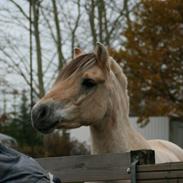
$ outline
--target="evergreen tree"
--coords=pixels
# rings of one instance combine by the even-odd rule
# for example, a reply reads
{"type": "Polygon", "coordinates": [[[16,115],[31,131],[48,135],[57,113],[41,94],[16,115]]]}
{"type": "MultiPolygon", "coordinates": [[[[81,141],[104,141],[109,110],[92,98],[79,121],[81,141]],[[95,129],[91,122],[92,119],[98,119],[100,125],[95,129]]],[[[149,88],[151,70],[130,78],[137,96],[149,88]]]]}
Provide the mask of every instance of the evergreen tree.
{"type": "Polygon", "coordinates": [[[10,119],[9,123],[5,126],[3,132],[15,138],[20,146],[29,146],[33,149],[36,146],[42,145],[42,135],[40,134],[32,127],[31,123],[30,106],[28,105],[28,101],[25,90],[22,93],[21,103],[20,105],[18,114],[10,119]]]}
{"type": "Polygon", "coordinates": [[[31,124],[30,105],[29,107],[28,102],[25,92],[25,90],[22,95],[22,102],[20,106],[20,113],[18,115],[17,120],[19,124],[20,128],[21,135],[20,133],[19,135],[20,143],[23,145],[28,145],[32,147],[37,145],[41,145],[42,143],[42,139],[41,135],[37,133],[38,132],[34,130],[31,124]]]}

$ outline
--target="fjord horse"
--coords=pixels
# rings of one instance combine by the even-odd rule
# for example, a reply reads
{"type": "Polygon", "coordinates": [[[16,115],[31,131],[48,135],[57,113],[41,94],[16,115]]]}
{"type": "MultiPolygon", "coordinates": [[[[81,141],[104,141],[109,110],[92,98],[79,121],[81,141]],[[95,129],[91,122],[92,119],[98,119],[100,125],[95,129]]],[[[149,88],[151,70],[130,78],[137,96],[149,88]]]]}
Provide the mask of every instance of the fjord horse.
{"type": "Polygon", "coordinates": [[[183,150],[176,145],[170,142],[162,140],[147,140],[133,128],[129,122],[129,99],[127,89],[127,79],[121,68],[112,57],[109,56],[107,50],[101,43],[97,43],[96,50],[92,53],[84,54],[78,48],[75,52],[75,58],[65,66],[59,75],[54,85],[46,95],[33,107],[32,114],[32,122],[34,127],[42,133],[47,133],[51,132],[55,129],[63,128],[67,129],[80,127],[81,126],[90,126],[92,142],[92,154],[113,153],[123,153],[131,150],[144,149],[151,149],[155,150],[155,155],[156,163],[170,162],[175,161],[183,161],[183,150]]]}

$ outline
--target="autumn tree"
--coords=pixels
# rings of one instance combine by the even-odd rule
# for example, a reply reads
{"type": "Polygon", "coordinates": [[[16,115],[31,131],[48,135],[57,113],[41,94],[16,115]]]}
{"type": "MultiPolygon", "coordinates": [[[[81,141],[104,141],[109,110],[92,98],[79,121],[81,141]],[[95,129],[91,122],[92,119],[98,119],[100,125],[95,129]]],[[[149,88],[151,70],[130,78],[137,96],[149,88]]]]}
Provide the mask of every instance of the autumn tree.
{"type": "Polygon", "coordinates": [[[152,0],[141,0],[139,4],[134,9],[133,13],[126,29],[122,33],[122,37],[124,38],[125,42],[120,51],[115,54],[116,59],[124,64],[124,68],[129,80],[129,92],[131,99],[131,110],[133,115],[147,116],[152,115],[165,115],[172,114],[180,116],[183,116],[183,1],[179,0],[174,1],[170,0],[163,1],[159,0],[156,1],[152,0]]]}

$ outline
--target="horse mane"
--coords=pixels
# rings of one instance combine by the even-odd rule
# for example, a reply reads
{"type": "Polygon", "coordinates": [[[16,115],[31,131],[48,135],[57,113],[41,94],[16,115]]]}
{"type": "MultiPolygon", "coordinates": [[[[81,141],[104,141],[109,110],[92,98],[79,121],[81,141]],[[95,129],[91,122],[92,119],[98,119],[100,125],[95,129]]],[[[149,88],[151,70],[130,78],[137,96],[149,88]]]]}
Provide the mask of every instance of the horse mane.
{"type": "Polygon", "coordinates": [[[110,58],[111,63],[110,61],[110,67],[114,74],[118,80],[120,84],[122,87],[122,88],[127,89],[127,79],[123,71],[123,70],[119,64],[111,57],[110,58]]]}
{"type": "Polygon", "coordinates": [[[72,60],[67,64],[66,64],[60,72],[56,80],[56,82],[61,79],[65,79],[69,77],[71,75],[76,71],[79,71],[87,69],[93,66],[97,61],[96,55],[93,53],[89,53],[87,54],[83,54],[77,57],[72,60]]]}

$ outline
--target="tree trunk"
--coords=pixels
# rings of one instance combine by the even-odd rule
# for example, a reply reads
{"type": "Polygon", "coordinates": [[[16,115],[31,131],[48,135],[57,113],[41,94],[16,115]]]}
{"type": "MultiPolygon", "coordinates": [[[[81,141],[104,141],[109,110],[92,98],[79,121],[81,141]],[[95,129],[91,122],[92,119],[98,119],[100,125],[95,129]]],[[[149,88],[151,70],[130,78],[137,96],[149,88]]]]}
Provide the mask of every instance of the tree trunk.
{"type": "Polygon", "coordinates": [[[57,7],[56,0],[52,0],[53,9],[54,17],[54,21],[56,29],[57,40],[56,44],[57,42],[56,48],[57,46],[58,61],[58,69],[60,70],[63,66],[63,62],[64,58],[62,50],[62,41],[61,32],[58,16],[58,12],[57,7]]]}
{"type": "Polygon", "coordinates": [[[97,1],[98,13],[98,19],[99,33],[99,40],[102,44],[103,42],[103,31],[104,33],[103,26],[103,10],[102,1],[100,0],[101,1],[97,1]]]}
{"type": "Polygon", "coordinates": [[[89,4],[87,9],[88,13],[90,26],[91,32],[93,43],[93,47],[95,47],[97,40],[97,36],[95,22],[95,5],[96,7],[95,2],[95,0],[91,0],[91,4],[89,4]]]}
{"type": "Polygon", "coordinates": [[[33,69],[32,64],[33,60],[32,58],[33,54],[32,49],[32,0],[30,0],[29,3],[29,45],[30,43],[29,47],[29,51],[30,67],[30,105],[31,103],[30,111],[33,106],[33,69]]]}
{"type": "Polygon", "coordinates": [[[108,23],[107,15],[106,6],[104,0],[101,0],[103,11],[104,25],[105,34],[104,37],[105,35],[104,41],[105,39],[105,44],[106,46],[110,46],[110,40],[109,36],[108,23]]]}
{"type": "Polygon", "coordinates": [[[81,7],[80,0],[77,0],[77,6],[78,14],[76,19],[75,24],[71,32],[71,37],[72,35],[71,40],[71,49],[72,59],[74,56],[74,50],[75,46],[76,34],[77,28],[78,28],[81,15],[81,7]]]}
{"type": "Polygon", "coordinates": [[[33,18],[34,34],[36,46],[37,63],[37,72],[39,87],[39,97],[41,97],[45,94],[43,78],[43,74],[42,61],[42,54],[41,45],[39,29],[39,14],[40,2],[36,0],[33,0],[32,2],[33,14],[33,18]]]}

